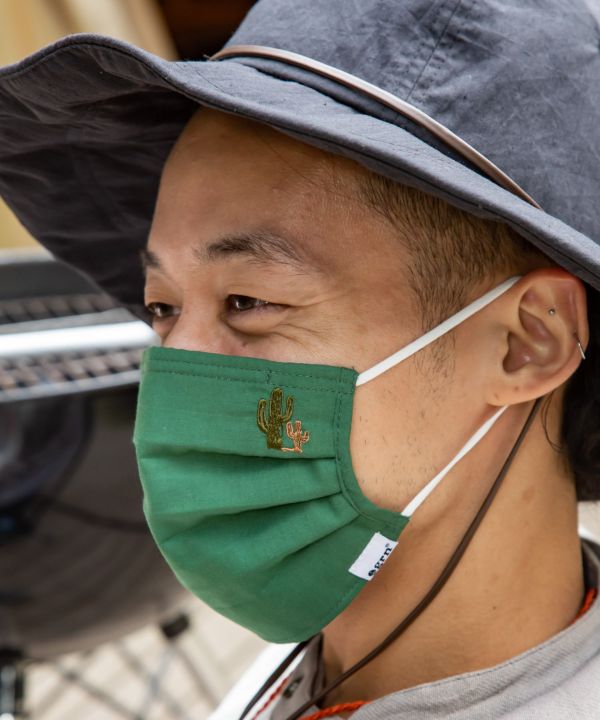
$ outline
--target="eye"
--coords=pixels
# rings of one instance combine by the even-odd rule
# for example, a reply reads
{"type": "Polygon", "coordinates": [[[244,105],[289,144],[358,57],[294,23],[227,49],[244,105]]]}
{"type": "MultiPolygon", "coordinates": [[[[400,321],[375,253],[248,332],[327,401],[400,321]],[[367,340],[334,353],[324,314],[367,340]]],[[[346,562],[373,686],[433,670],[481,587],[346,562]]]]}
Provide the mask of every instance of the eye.
{"type": "Polygon", "coordinates": [[[151,302],[146,305],[146,309],[151,316],[153,320],[160,320],[175,316],[180,314],[180,310],[174,306],[165,303],[157,302],[151,302]]]}
{"type": "Polygon", "coordinates": [[[235,313],[241,313],[271,305],[269,302],[253,297],[241,295],[229,295],[226,302],[228,311],[235,313]]]}

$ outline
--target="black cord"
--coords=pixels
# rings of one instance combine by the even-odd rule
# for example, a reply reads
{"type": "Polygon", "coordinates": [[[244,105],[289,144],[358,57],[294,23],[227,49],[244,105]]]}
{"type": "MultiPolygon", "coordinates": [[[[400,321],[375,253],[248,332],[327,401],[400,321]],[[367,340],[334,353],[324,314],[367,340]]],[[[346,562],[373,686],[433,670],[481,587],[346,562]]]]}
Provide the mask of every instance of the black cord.
{"type": "Polygon", "coordinates": [[[417,605],[385,639],[364,657],[319,692],[312,697],[285,720],[299,720],[304,713],[319,702],[351,676],[357,672],[379,655],[390,645],[409,627],[434,599],[446,583],[462,557],[497,493],[533,421],[542,402],[541,398],[536,400],[532,409],[513,447],[485,499],[472,522],[438,578],[424,597],[417,605]]]}
{"type": "MultiPolygon", "coordinates": [[[[285,720],[299,720],[304,713],[323,699],[332,691],[378,656],[398,638],[418,617],[434,599],[446,583],[462,557],[497,493],[542,403],[543,398],[539,398],[535,402],[521,431],[492,486],[473,520],[444,568],[428,592],[409,614],[405,617],[387,637],[370,652],[311,698],[285,720]]],[[[252,708],[268,690],[282,675],[293,660],[311,640],[307,640],[297,646],[269,677],[244,710],[239,720],[244,720],[252,708]]]]}

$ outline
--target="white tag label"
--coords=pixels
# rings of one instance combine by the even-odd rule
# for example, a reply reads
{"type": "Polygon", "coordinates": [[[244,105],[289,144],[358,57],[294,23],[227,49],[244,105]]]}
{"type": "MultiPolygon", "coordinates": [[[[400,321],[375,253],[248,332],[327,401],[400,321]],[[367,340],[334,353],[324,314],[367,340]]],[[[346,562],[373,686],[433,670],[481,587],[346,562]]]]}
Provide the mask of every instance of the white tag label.
{"type": "Polygon", "coordinates": [[[397,542],[391,540],[379,533],[375,533],[364,549],[349,569],[349,572],[367,581],[371,580],[383,565],[397,545],[397,542]]]}

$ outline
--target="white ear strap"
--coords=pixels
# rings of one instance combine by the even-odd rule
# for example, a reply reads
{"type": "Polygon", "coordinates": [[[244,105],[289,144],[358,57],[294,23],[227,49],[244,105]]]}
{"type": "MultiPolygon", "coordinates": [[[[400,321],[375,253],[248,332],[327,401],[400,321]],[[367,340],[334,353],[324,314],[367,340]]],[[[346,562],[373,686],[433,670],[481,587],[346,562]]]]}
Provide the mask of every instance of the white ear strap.
{"type": "Polygon", "coordinates": [[[406,517],[410,517],[425,500],[441,481],[466,454],[477,445],[480,441],[490,430],[496,422],[506,410],[508,406],[503,406],[489,419],[487,420],[467,442],[451,462],[438,473],[415,497],[402,511],[401,514],[406,517]]]}
{"type": "Polygon", "coordinates": [[[356,382],[357,386],[367,383],[416,353],[442,336],[488,305],[508,290],[518,281],[521,277],[511,277],[500,285],[476,300],[422,336],[400,350],[370,368],[359,374],[356,382]]]}

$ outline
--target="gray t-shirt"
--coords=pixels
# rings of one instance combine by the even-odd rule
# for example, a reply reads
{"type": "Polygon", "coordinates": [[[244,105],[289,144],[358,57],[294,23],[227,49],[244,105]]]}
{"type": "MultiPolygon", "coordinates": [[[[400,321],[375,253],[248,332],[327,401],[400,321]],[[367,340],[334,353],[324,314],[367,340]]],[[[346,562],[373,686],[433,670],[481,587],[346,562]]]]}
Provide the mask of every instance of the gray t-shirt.
{"type": "MultiPolygon", "coordinates": [[[[600,720],[600,602],[596,601],[580,619],[543,643],[496,666],[451,677],[392,693],[365,706],[352,715],[352,720],[438,720],[490,720],[498,718],[508,720],[600,720]]],[[[311,697],[322,681],[319,641],[314,639],[287,684],[287,690],[260,720],[284,720],[311,697]]],[[[582,540],[582,549],[587,587],[598,588],[600,581],[600,546],[587,540],[582,540]]]]}

